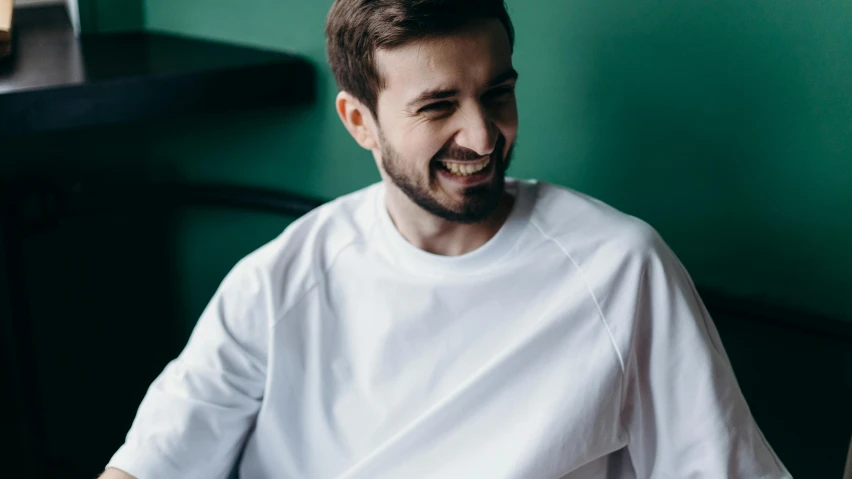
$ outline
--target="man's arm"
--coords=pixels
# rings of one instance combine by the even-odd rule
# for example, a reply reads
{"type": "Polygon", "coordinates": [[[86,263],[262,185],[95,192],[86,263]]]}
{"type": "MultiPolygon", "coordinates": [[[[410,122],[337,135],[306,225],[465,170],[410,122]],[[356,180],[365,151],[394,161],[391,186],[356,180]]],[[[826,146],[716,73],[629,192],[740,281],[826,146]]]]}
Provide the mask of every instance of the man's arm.
{"type": "Polygon", "coordinates": [[[112,457],[106,468],[115,468],[133,477],[153,478],[207,479],[225,477],[232,468],[261,403],[265,390],[267,346],[271,317],[268,311],[268,284],[253,264],[243,260],[229,273],[201,316],[185,348],[177,359],[169,363],[148,389],[124,443],[112,457]]]}
{"type": "Polygon", "coordinates": [[[685,269],[655,231],[651,230],[644,239],[642,260],[634,263],[639,270],[639,286],[630,300],[621,301],[608,313],[620,317],[633,317],[632,331],[625,359],[625,388],[623,400],[623,422],[629,434],[628,454],[638,477],[723,477],[733,479],[786,479],[790,476],[767,443],[754,420],[738,385],[730,363],[714,325],[685,269]]]}
{"type": "Polygon", "coordinates": [[[136,479],[135,477],[128,474],[118,469],[112,468],[108,468],[98,479],[136,479]]]}

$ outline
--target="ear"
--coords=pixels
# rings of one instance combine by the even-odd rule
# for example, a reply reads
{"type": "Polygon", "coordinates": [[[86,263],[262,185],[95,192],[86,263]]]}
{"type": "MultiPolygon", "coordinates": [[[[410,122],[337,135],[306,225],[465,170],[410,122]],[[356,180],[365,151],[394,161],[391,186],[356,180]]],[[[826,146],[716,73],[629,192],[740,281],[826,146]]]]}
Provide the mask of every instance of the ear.
{"type": "Polygon", "coordinates": [[[336,102],[336,109],[339,116],[345,127],[359,145],[363,148],[372,151],[378,149],[378,144],[373,134],[371,126],[375,124],[372,120],[372,116],[368,109],[359,101],[348,92],[342,91],[337,95],[336,102]]]}

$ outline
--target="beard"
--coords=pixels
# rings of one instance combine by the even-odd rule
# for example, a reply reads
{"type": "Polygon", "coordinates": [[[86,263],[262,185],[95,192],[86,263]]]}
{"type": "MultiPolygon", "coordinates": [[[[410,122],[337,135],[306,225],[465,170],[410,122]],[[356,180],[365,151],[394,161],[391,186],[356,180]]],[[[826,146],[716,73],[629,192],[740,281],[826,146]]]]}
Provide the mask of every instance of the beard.
{"type": "Polygon", "coordinates": [[[432,158],[429,164],[429,175],[425,177],[414,168],[412,162],[408,162],[389,144],[380,131],[379,136],[384,171],[393,183],[413,202],[421,208],[435,216],[454,223],[471,224],[481,222],[489,218],[499,205],[504,194],[505,184],[505,175],[510,163],[514,145],[508,150],[504,157],[505,137],[500,136],[491,156],[491,161],[495,170],[489,183],[477,185],[464,189],[462,201],[455,201],[447,195],[442,199],[437,177],[441,159],[468,160],[482,157],[471,150],[456,147],[442,150],[432,158]]]}

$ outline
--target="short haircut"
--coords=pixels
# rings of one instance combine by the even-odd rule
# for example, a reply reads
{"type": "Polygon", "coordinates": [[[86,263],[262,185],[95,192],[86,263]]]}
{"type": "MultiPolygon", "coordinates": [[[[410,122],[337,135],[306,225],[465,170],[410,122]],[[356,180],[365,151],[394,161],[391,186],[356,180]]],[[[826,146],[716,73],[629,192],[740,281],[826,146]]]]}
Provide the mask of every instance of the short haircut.
{"type": "Polygon", "coordinates": [[[391,49],[411,42],[456,32],[479,20],[498,19],[507,32],[510,43],[514,47],[514,30],[503,0],[335,0],[327,18],[326,29],[326,47],[330,66],[340,89],[351,94],[366,105],[376,119],[379,93],[385,86],[375,62],[375,54],[378,49],[391,49]]]}

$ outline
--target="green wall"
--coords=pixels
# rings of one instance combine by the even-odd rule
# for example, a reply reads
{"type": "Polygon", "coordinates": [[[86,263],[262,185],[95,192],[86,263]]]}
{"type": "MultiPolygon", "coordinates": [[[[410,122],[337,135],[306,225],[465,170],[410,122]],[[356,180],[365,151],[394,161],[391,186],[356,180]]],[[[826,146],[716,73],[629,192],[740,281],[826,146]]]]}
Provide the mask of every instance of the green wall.
{"type": "Polygon", "coordinates": [[[145,26],[144,5],[143,0],[77,0],[78,4],[82,32],[86,34],[106,33],[143,30],[145,26]]]}
{"type": "MultiPolygon", "coordinates": [[[[698,283],[742,296],[763,298],[778,304],[849,318],[852,266],[852,97],[852,4],[844,0],[810,1],[732,0],[691,2],[657,0],[556,2],[539,0],[508,1],[517,31],[516,65],[521,74],[518,96],[522,129],[512,174],[563,184],[591,194],[650,222],[666,237],[698,283]]],[[[379,180],[370,156],[356,147],[339,124],[331,106],[336,88],[325,62],[323,26],[330,1],[194,1],[146,0],[144,7],[148,29],[297,52],[310,58],[320,71],[319,104],[288,116],[249,113],[189,123],[174,120],[151,132],[152,155],[192,178],[223,179],[281,187],[331,198],[379,180]]]]}

